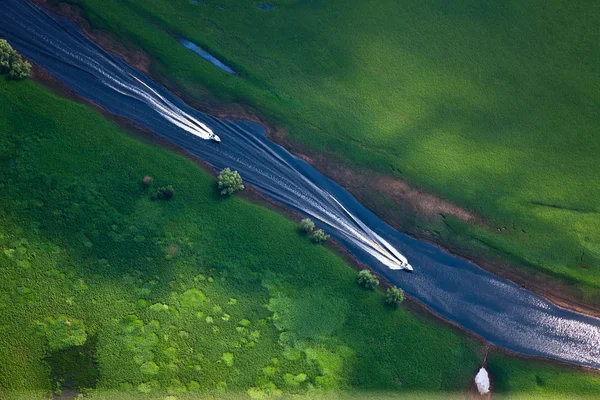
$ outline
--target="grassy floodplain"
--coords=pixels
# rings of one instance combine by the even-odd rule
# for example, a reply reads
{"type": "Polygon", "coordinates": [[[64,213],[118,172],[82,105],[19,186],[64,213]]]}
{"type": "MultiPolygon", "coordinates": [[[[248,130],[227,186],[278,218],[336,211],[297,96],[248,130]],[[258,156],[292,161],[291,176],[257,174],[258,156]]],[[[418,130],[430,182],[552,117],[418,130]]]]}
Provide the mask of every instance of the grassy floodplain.
{"type": "MultiPolygon", "coordinates": [[[[94,27],[110,30],[152,56],[154,71],[200,99],[209,93],[225,101],[238,101],[251,106],[289,130],[291,138],[317,151],[324,151],[358,169],[370,168],[426,189],[484,216],[486,227],[457,223],[450,227],[466,244],[493,249],[533,268],[563,279],[582,291],[589,302],[598,302],[600,279],[600,218],[597,200],[600,196],[600,151],[598,102],[600,98],[600,49],[597,26],[600,21],[600,4],[596,2],[533,1],[528,3],[463,0],[450,3],[442,0],[357,2],[339,1],[272,1],[273,11],[258,10],[257,3],[244,0],[227,1],[207,0],[195,4],[187,0],[67,0],[82,7],[94,27]],[[173,35],[182,35],[209,50],[242,74],[241,78],[227,75],[179,45],[173,35]]],[[[421,221],[421,225],[444,236],[444,224],[421,221]]]]}

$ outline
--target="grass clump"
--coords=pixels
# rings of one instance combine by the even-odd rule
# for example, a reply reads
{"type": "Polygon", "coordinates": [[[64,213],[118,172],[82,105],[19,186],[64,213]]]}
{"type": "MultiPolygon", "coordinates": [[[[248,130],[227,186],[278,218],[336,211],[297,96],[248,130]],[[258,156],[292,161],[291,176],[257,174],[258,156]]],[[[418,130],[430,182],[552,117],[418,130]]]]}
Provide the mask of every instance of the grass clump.
{"type": "Polygon", "coordinates": [[[323,229],[318,229],[312,233],[311,238],[312,241],[318,244],[324,243],[326,241],[330,238],[330,236],[324,233],[323,229]]]}
{"type": "Polygon", "coordinates": [[[150,176],[146,175],[142,180],[143,185],[148,187],[153,185],[153,178],[150,176]]]}

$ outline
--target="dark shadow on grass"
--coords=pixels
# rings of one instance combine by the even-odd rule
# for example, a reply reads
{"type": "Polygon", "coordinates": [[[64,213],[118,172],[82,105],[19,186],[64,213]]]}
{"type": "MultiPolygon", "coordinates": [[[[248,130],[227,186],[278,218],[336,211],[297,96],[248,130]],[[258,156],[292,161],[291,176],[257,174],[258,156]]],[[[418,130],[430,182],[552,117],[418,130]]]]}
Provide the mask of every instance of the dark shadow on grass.
{"type": "Polygon", "coordinates": [[[54,392],[54,399],[67,399],[76,398],[78,394],[87,389],[91,389],[95,388],[99,375],[95,358],[97,337],[89,337],[84,345],[71,347],[50,353],[45,359],[51,369],[50,376],[54,392]]]}

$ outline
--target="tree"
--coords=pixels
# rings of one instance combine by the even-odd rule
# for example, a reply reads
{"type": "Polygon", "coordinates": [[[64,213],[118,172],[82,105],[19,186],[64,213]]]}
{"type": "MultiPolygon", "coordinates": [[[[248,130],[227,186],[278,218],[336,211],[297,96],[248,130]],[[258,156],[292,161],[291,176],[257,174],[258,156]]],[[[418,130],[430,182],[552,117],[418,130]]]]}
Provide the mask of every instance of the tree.
{"type": "Polygon", "coordinates": [[[164,187],[160,187],[154,192],[152,196],[152,200],[169,200],[173,197],[175,193],[174,188],[170,185],[164,187]]]}
{"type": "Polygon", "coordinates": [[[361,270],[358,274],[357,280],[358,284],[370,290],[375,290],[379,284],[379,280],[368,270],[364,269],[366,270],[361,270]]]}
{"type": "Polygon", "coordinates": [[[23,79],[29,76],[31,69],[31,64],[26,61],[21,60],[12,64],[9,73],[9,77],[13,79],[23,79]]]}
{"type": "Polygon", "coordinates": [[[0,39],[0,72],[5,72],[9,70],[12,63],[16,56],[16,52],[5,39],[0,39]]]}
{"type": "Polygon", "coordinates": [[[324,233],[324,231],[320,229],[319,229],[315,231],[311,237],[311,238],[314,242],[319,244],[324,242],[328,240],[330,236],[324,233]]]}
{"type": "Polygon", "coordinates": [[[302,219],[299,225],[300,228],[303,232],[310,233],[314,230],[315,226],[314,222],[309,219],[310,218],[304,218],[306,219],[302,219]]]}
{"type": "Polygon", "coordinates": [[[153,183],[153,178],[151,176],[145,175],[142,181],[142,183],[147,187],[152,185],[153,183]]]}
{"type": "Polygon", "coordinates": [[[242,183],[242,179],[238,172],[239,171],[232,171],[228,168],[224,168],[220,173],[218,177],[218,187],[220,190],[221,195],[231,195],[239,190],[243,190],[244,186],[242,183]]]}
{"type": "Polygon", "coordinates": [[[402,303],[404,299],[404,291],[394,286],[390,288],[389,288],[386,293],[386,303],[390,305],[395,307],[402,303]]]}
{"type": "Polygon", "coordinates": [[[49,346],[51,350],[59,350],[74,346],[81,346],[86,342],[87,338],[85,327],[82,321],[69,318],[63,315],[55,319],[49,317],[44,320],[44,322],[38,322],[37,327],[38,332],[46,337],[49,346]]]}
{"type": "Polygon", "coordinates": [[[29,62],[23,60],[21,56],[14,50],[6,40],[0,38],[0,73],[8,72],[10,77],[14,79],[22,79],[30,75],[31,65],[29,62]]]}

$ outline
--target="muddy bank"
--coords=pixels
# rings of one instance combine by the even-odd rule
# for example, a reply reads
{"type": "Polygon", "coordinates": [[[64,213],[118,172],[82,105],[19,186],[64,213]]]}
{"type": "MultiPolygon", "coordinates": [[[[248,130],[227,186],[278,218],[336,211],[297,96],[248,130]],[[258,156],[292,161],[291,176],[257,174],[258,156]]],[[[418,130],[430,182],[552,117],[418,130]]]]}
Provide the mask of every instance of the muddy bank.
{"type": "Polygon", "coordinates": [[[149,74],[151,61],[149,56],[143,51],[132,46],[125,44],[115,35],[110,32],[93,28],[88,21],[84,18],[83,13],[80,8],[58,0],[29,0],[49,10],[53,13],[67,18],[77,24],[81,29],[85,36],[104,49],[125,59],[127,63],[144,72],[149,74]]]}

